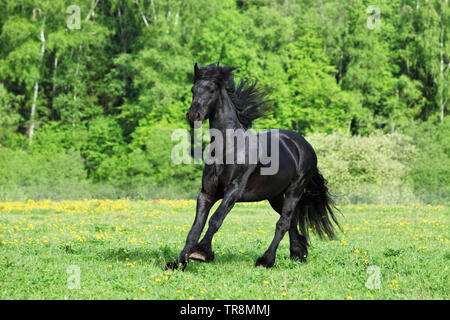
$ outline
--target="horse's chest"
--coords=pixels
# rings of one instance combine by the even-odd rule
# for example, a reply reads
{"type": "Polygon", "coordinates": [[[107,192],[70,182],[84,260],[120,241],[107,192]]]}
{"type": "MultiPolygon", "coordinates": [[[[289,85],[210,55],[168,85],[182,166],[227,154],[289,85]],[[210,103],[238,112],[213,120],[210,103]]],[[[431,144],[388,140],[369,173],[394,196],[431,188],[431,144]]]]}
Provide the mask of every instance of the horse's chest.
{"type": "Polygon", "coordinates": [[[220,171],[218,170],[219,175],[218,176],[218,190],[224,191],[231,183],[239,183],[244,175],[246,169],[247,171],[247,167],[243,166],[235,165],[226,165],[222,167],[220,171]]]}
{"type": "Polygon", "coordinates": [[[225,170],[221,171],[223,172],[219,175],[218,180],[218,190],[222,191],[228,186],[229,186],[232,181],[232,175],[230,171],[225,169],[225,170]]]}

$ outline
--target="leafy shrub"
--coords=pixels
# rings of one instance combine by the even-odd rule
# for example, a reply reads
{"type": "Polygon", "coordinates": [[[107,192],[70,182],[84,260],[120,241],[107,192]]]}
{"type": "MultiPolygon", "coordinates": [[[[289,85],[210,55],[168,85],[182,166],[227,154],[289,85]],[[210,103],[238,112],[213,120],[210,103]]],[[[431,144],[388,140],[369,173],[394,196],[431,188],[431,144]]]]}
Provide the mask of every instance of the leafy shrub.
{"type": "Polygon", "coordinates": [[[200,191],[200,183],[202,171],[202,165],[194,164],[176,164],[172,161],[171,154],[173,148],[179,141],[171,141],[172,130],[179,129],[172,125],[162,124],[150,126],[143,121],[133,134],[133,140],[131,144],[132,151],[129,156],[129,175],[133,177],[135,187],[147,184],[149,188],[166,188],[171,185],[172,189],[189,191],[190,195],[194,189],[194,194],[200,191]]]}
{"type": "Polygon", "coordinates": [[[98,117],[93,119],[88,122],[87,135],[87,139],[84,145],[82,145],[80,150],[85,162],[89,177],[95,182],[108,180],[109,174],[105,170],[105,168],[111,168],[111,159],[121,159],[121,156],[126,153],[126,148],[122,133],[122,129],[119,124],[118,121],[111,116],[106,117],[98,117]],[[109,164],[104,164],[104,162],[109,162],[109,164]],[[103,165],[103,170],[98,170],[102,167],[103,165]]]}
{"type": "Polygon", "coordinates": [[[450,122],[448,118],[442,123],[432,123],[431,121],[412,125],[405,131],[412,136],[412,141],[419,150],[418,158],[413,167],[410,174],[416,196],[422,200],[422,202],[437,203],[441,204],[449,201],[450,196],[450,122]]]}
{"type": "Polygon", "coordinates": [[[412,143],[412,138],[405,135],[397,134],[362,136],[351,136],[340,133],[334,133],[329,135],[316,133],[306,137],[316,151],[318,159],[318,165],[324,176],[328,180],[329,186],[337,194],[339,203],[352,202],[378,202],[401,203],[414,198],[409,177],[411,165],[416,159],[418,150],[412,143]]]}
{"type": "Polygon", "coordinates": [[[26,144],[27,148],[34,153],[63,153],[70,149],[80,150],[87,144],[88,138],[88,130],[85,124],[82,123],[75,126],[64,124],[54,121],[45,124],[38,128],[35,133],[33,139],[33,143],[30,147],[26,144]]]}
{"type": "MultiPolygon", "coordinates": [[[[57,199],[98,198],[194,198],[200,189],[203,164],[174,164],[171,158],[172,149],[180,141],[172,141],[171,136],[175,126],[164,122],[156,124],[142,119],[130,137],[132,141],[127,145],[123,139],[120,126],[115,119],[92,119],[87,123],[75,127],[51,123],[39,128],[33,141],[33,146],[24,151],[0,147],[0,200],[16,200],[48,198],[57,199]]],[[[428,203],[445,203],[450,193],[450,174],[449,170],[450,156],[450,128],[448,121],[441,124],[426,123],[405,130],[408,135],[398,134],[359,136],[349,136],[341,133],[308,135],[307,140],[313,145],[318,157],[318,165],[328,182],[339,203],[368,203],[393,204],[417,202],[428,203]]]]}
{"type": "Polygon", "coordinates": [[[0,146],[6,145],[5,141],[7,137],[12,134],[14,135],[19,125],[21,118],[20,114],[16,110],[17,108],[13,102],[15,100],[20,100],[16,97],[14,100],[14,95],[8,93],[4,87],[2,83],[0,83],[0,146]]]}
{"type": "Polygon", "coordinates": [[[78,151],[70,150],[66,153],[46,154],[34,154],[20,150],[16,151],[5,148],[0,148],[0,200],[18,200],[51,198],[52,199],[66,199],[88,197],[89,193],[83,162],[78,151]]]}

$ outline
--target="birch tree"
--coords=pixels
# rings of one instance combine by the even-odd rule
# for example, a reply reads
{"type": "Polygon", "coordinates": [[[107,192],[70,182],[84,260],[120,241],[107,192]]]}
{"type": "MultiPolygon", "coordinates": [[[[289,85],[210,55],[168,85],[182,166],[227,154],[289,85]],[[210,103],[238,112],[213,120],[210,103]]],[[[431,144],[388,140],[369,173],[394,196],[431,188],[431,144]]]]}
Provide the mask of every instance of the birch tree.
{"type": "MultiPolygon", "coordinates": [[[[30,123],[28,136],[30,146],[32,143],[33,135],[35,130],[35,126],[36,106],[38,97],[39,89],[39,84],[40,78],[38,73],[38,77],[36,80],[34,87],[34,91],[33,98],[30,115],[30,123]]],[[[42,26],[40,31],[41,51],[40,49],[39,59],[38,72],[40,72],[43,56],[44,58],[46,44],[45,35],[45,23],[46,17],[45,12],[44,14],[40,8],[34,8],[33,11],[33,18],[36,19],[37,11],[42,18],[42,26]]]]}

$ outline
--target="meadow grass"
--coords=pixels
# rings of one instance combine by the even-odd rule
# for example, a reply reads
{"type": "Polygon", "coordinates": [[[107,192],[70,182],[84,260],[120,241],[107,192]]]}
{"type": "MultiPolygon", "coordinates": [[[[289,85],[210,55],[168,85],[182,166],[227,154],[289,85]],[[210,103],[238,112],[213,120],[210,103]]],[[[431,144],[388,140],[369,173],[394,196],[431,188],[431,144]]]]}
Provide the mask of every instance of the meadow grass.
{"type": "Polygon", "coordinates": [[[160,200],[142,201],[120,200],[85,200],[81,201],[50,201],[6,202],[0,203],[0,299],[326,299],[449,299],[449,209],[441,206],[415,205],[394,207],[371,205],[339,207],[345,217],[339,217],[343,228],[336,240],[328,241],[312,237],[307,263],[292,262],[289,257],[289,242],[287,234],[279,246],[275,268],[254,267],[255,260],[265,251],[272,239],[278,216],[267,203],[237,204],[225,221],[214,240],[215,261],[210,263],[191,262],[185,271],[164,271],[165,263],[176,258],[183,246],[195,213],[195,200],[160,200]],[[80,288],[73,287],[77,271],[79,270],[80,288]]]}

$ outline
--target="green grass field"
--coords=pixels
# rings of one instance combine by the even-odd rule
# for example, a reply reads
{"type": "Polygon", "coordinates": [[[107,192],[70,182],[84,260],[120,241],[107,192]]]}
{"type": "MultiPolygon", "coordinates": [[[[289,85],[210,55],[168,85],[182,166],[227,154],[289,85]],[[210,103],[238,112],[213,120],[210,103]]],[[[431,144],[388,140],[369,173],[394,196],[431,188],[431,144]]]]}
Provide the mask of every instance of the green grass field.
{"type": "Polygon", "coordinates": [[[211,263],[191,262],[185,271],[163,271],[166,261],[174,260],[181,250],[195,213],[195,201],[174,201],[86,200],[53,202],[49,201],[9,202],[0,203],[0,299],[325,299],[449,299],[449,209],[441,206],[423,206],[415,205],[400,207],[372,206],[345,206],[340,208],[344,216],[340,220],[344,230],[335,241],[322,241],[313,236],[307,263],[292,262],[289,258],[289,242],[287,234],[278,248],[276,265],[272,270],[254,266],[255,261],[266,249],[272,239],[278,216],[267,203],[239,204],[232,210],[214,240],[215,261],[211,263]]]}

